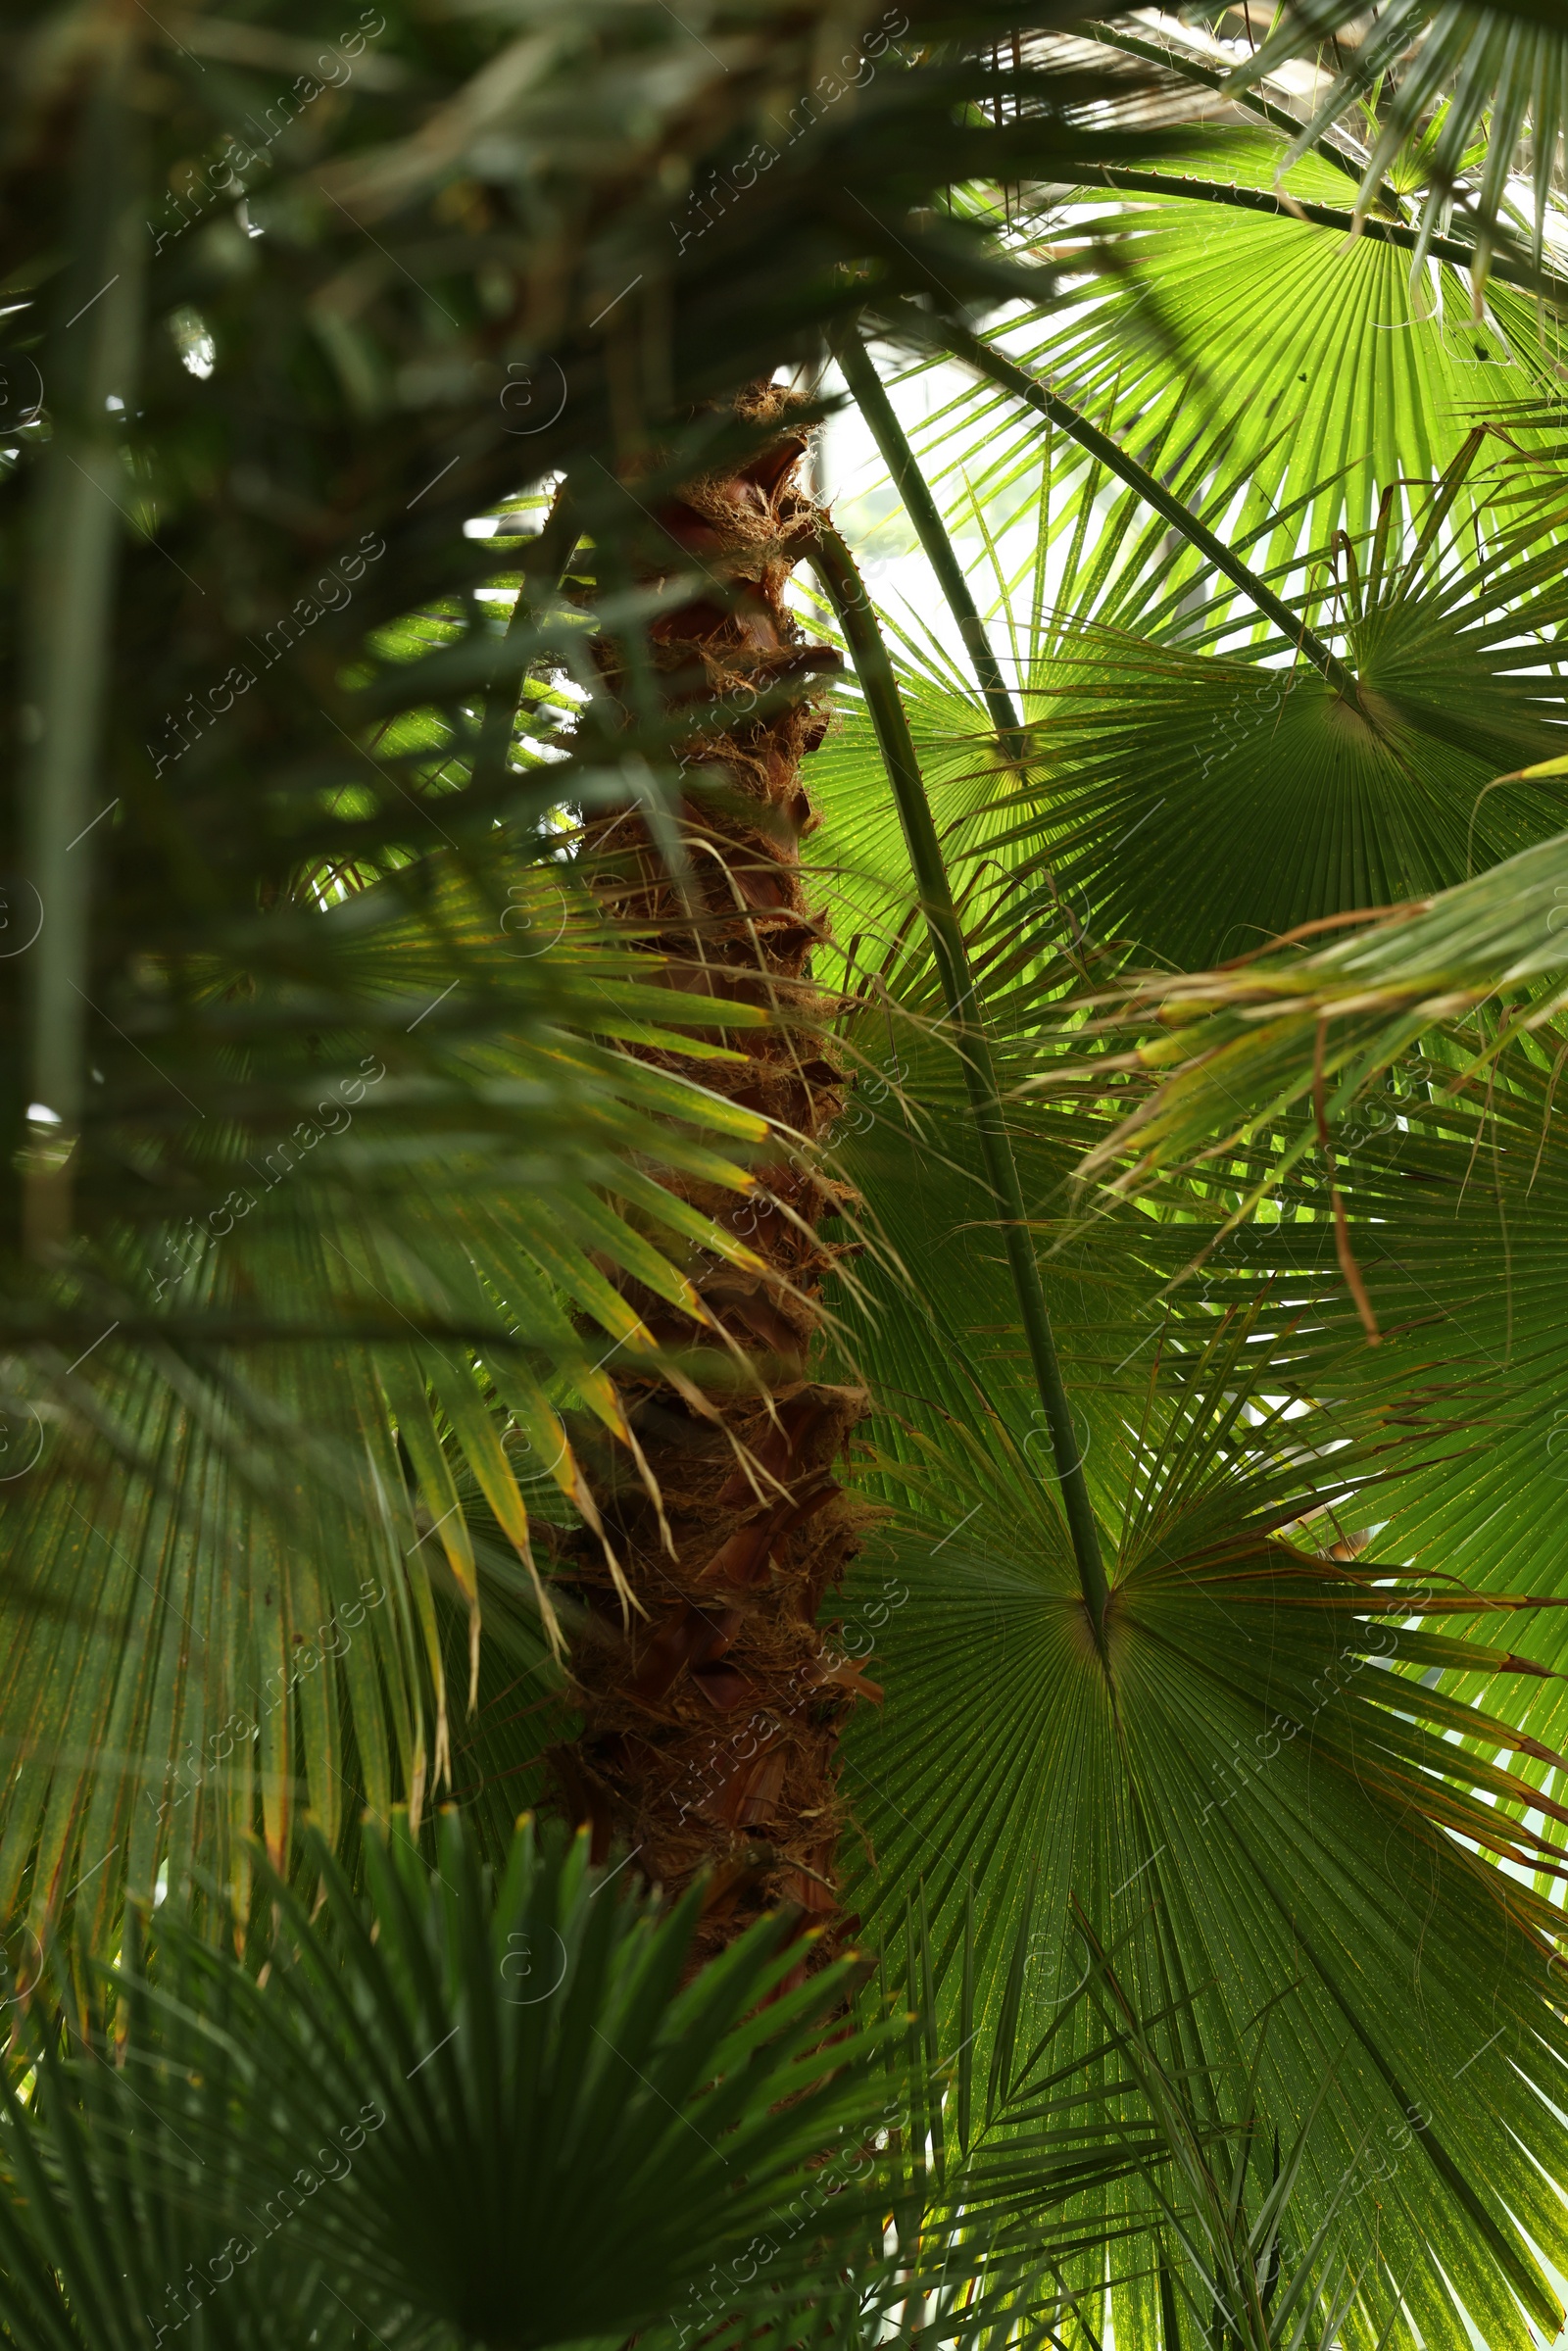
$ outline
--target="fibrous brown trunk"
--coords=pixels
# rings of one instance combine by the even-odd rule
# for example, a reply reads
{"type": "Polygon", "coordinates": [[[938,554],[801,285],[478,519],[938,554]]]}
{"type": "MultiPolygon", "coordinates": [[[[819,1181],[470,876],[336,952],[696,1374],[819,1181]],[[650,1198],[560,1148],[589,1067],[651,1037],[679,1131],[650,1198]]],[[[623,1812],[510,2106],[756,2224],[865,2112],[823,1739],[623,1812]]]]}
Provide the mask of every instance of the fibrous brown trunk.
{"type": "MultiPolygon", "coordinates": [[[[678,1892],[704,1868],[711,1873],[699,1949],[720,1948],[761,1911],[793,1903],[820,1929],[813,1955],[825,1957],[853,1923],[837,1916],[833,1861],[843,1826],[835,1749],[857,1697],[876,1694],[853,1662],[832,1656],[816,1619],[856,1550],[859,1511],[833,1474],[865,1403],[861,1391],[811,1382],[806,1366],[832,1251],[817,1230],[841,1195],[788,1136],[818,1140],[843,1108],[843,1074],[807,1033],[819,1009],[808,960],[824,927],[807,906],[798,846],[812,817],[800,764],[825,732],[808,682],[835,665],[828,649],[808,646],[782,600],[789,575],[814,531],[818,513],[798,478],[808,445],[787,392],[757,385],[736,402],[741,415],[780,429],[745,469],[693,482],[660,512],[675,571],[685,552],[725,586],[657,620],[650,657],[672,706],[800,682],[789,706],[720,732],[697,719],[687,756],[727,780],[728,792],[680,809],[690,870],[680,887],[630,811],[610,812],[587,829],[603,899],[662,955],[670,982],[768,1009],[768,1028],[735,1032],[746,1066],[660,1057],[777,1124],[754,1200],[677,1178],[683,1196],[742,1235],[766,1269],[757,1276],[701,1252],[689,1272],[707,1306],[758,1377],[711,1388],[701,1404],[667,1381],[622,1376],[622,1398],[663,1508],[634,1480],[604,1498],[605,1529],[641,1611],[627,1617],[603,1555],[583,1542],[573,1571],[586,1610],[571,1657],[585,1723],[578,1742],[556,1756],[568,1809],[592,1823],[599,1851],[622,1844],[647,1879],[678,1892]]],[[[689,1347],[697,1332],[664,1302],[626,1285],[646,1322],[670,1348],[689,1347]]],[[[601,655],[608,684],[618,685],[620,657],[612,645],[601,655]]]]}

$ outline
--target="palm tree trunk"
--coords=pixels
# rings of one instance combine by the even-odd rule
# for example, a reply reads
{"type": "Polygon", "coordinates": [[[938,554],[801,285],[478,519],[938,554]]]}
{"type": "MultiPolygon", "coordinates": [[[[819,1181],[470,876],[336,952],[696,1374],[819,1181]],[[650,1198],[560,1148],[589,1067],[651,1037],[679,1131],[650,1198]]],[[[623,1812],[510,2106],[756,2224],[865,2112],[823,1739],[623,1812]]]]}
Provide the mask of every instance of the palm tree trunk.
{"type": "MultiPolygon", "coordinates": [[[[841,1195],[786,1137],[820,1140],[843,1106],[843,1075],[805,1029],[819,1008],[808,961],[824,926],[807,906],[799,844],[813,820],[800,766],[827,725],[809,702],[809,675],[837,665],[829,650],[808,645],[782,598],[820,518],[799,476],[808,445],[789,394],[764,384],[740,395],[738,412],[780,431],[743,470],[691,483],[657,517],[672,542],[671,572],[689,557],[729,589],[660,617],[651,631],[651,658],[667,707],[799,681],[801,692],[773,713],[693,737],[688,755],[728,781],[726,792],[680,808],[689,871],[673,879],[639,816],[614,810],[587,828],[602,899],[662,955],[670,983],[770,1010],[767,1029],[738,1031],[745,1066],[660,1058],[777,1124],[754,1201],[675,1178],[683,1196],[742,1235],[764,1268],[753,1275],[703,1252],[691,1277],[736,1356],[736,1378],[698,1391],[626,1372],[621,1398],[659,1499],[631,1476],[604,1497],[605,1528],[642,1613],[626,1619],[605,1559],[584,1541],[573,1560],[584,1612],[571,1662],[585,1720],[579,1740],[555,1758],[569,1811],[592,1824],[598,1852],[621,1843],[647,1879],[678,1892],[703,1869],[711,1873],[700,1948],[719,1949],[761,1911],[795,1903],[820,1934],[813,1954],[825,1958],[853,1924],[836,1916],[833,1859],[843,1826],[836,1752],[842,1725],[859,1695],[876,1693],[854,1663],[830,1655],[817,1613],[853,1558],[863,1511],[843,1493],[832,1472],[865,1407],[861,1391],[813,1383],[806,1368],[833,1250],[817,1230],[841,1195]]],[[[690,1347],[695,1328],[658,1298],[626,1285],[646,1323],[672,1348],[690,1347]]],[[[608,684],[620,687],[622,654],[611,644],[600,657],[608,684]]]]}

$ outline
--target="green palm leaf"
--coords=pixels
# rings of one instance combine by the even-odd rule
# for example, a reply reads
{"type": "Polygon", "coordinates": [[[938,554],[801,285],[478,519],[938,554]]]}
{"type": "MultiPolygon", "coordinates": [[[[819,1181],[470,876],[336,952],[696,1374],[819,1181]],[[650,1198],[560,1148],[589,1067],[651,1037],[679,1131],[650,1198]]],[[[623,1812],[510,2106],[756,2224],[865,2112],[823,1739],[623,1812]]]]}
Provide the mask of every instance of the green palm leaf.
{"type": "Polygon", "coordinates": [[[771,2246],[753,2303],[800,2285],[865,2226],[864,2191],[841,2180],[801,2200],[802,2160],[855,2149],[883,2111],[882,2029],[822,2036],[854,1975],[841,1965],[797,1982],[799,1953],[772,1920],[683,1984],[700,1894],[670,1913],[587,1865],[585,1843],[540,1845],[525,1822],[495,1876],[482,1868],[456,1816],[445,1816],[434,1869],[420,1860],[401,1824],[366,1842],[367,1896],[358,1896],[319,1836],[311,1852],[317,1901],[270,1877],[246,1959],[160,1914],[147,1949],[138,1935],[103,2007],[75,2021],[76,2051],[64,2057],[42,2012],[32,2021],[37,2076],[26,2105],[8,2084],[2,2233],[24,2284],[0,2323],[13,2345],[152,2344],[160,2319],[220,2345],[282,2343],[296,2310],[335,2301],[349,2320],[325,2314],[338,2338],[538,2345],[623,2333],[672,2310],[704,2310],[717,2278],[721,2321],[729,2263],[750,2243],[771,2246]],[[119,2009],[118,2061],[107,2066],[95,2044],[119,2009]],[[189,2248],[195,2264],[163,2278],[160,2264],[189,2248]]]}
{"type": "MultiPolygon", "coordinates": [[[[1238,1414],[1237,1374],[1219,1349],[1208,1386],[1179,1384],[1175,1408],[1136,1452],[1109,1614],[1109,1671],[1099,1666],[1052,1510],[1017,1472],[1004,1486],[952,1439],[903,1477],[908,1517],[882,1544],[906,1604],[889,1612],[874,1652],[888,1694],[881,1724],[851,1739],[850,1787],[876,1857],[856,1889],[873,1930],[910,1872],[925,1876],[938,1952],[956,1949],[968,1886],[997,1888],[977,1918],[977,2018],[998,2029],[1007,1938],[1035,1872],[1040,1883],[1020,2031],[1038,2035],[1074,1981],[1069,1894],[1129,1940],[1122,1968],[1139,2000],[1159,2004],[1163,1938],[1178,1952],[1206,2062],[1237,2066],[1261,1984],[1290,1989],[1270,2028],[1258,2111],[1285,2130],[1311,2109],[1327,2054],[1348,2042],[1344,2105],[1326,2108],[1303,2161],[1319,2210],[1341,2190],[1369,2131],[1399,2158],[1381,2190],[1381,2248],[1423,2333],[1452,2324],[1450,2289],[1493,2341],[1519,2333],[1510,2288],[1551,2325],[1550,2302],[1506,2216],[1530,2202],[1529,2237],[1555,2228],[1554,2201],[1502,2129],[1478,2163],[1475,2133],[1507,2114],[1549,2168],[1562,2157],[1543,2141],[1527,2051],[1557,2032],[1542,1932],[1557,1915],[1543,1903],[1531,1929],[1494,1873],[1450,1840],[1502,1833],[1483,1762],[1444,1739],[1445,1700],[1416,1698],[1399,1665],[1469,1670],[1485,1652],[1405,1621],[1476,1611],[1478,1596],[1372,1570],[1358,1576],[1268,1531],[1355,1489],[1356,1457],[1329,1455],[1305,1492],[1306,1468],[1244,1476],[1249,1444],[1314,1452],[1306,1427],[1266,1417],[1250,1442],[1238,1414]],[[1484,2124],[1465,2088],[1491,2052],[1484,2124]],[[943,1760],[960,1736],[968,1758],[959,1782],[943,1760]]],[[[1517,1776],[1501,1791],[1516,1860],[1541,1859],[1521,1817],[1538,1797],[1517,1776]]],[[[1473,1717],[1483,1747],[1519,1736],[1473,1717]]]]}
{"type": "MultiPolygon", "coordinates": [[[[1534,198],[1534,253],[1539,262],[1547,204],[1562,185],[1562,142],[1568,122],[1568,53],[1553,12],[1538,0],[1484,10],[1455,0],[1396,0],[1377,13],[1346,62],[1334,50],[1335,77],[1307,126],[1302,143],[1349,116],[1366,94],[1396,75],[1396,93],[1367,160],[1359,200],[1367,203],[1385,171],[1426,190],[1422,228],[1445,226],[1457,199],[1485,244],[1519,216],[1507,185],[1521,144],[1529,147],[1527,170],[1534,198]],[[1459,199],[1459,185],[1479,161],[1479,185],[1459,199]]],[[[1343,0],[1296,0],[1286,20],[1272,30],[1237,79],[1243,87],[1339,33],[1354,13],[1343,0]]]]}

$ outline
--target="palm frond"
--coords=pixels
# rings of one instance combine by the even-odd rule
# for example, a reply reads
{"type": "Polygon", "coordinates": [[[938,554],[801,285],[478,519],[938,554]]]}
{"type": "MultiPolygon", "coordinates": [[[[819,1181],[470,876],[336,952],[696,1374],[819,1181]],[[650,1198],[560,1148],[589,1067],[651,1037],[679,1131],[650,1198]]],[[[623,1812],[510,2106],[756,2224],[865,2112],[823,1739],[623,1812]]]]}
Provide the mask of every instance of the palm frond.
{"type": "Polygon", "coordinates": [[[399,1825],[367,1838],[367,1895],[358,1895],[320,1836],[312,1848],[317,1899],[265,1873],[253,1932],[223,1952],[166,1909],[128,1944],[121,1970],[84,2007],[34,2000],[24,2033],[34,2070],[25,2098],[4,2082],[6,2187],[0,2218],[14,2289],[0,2324],[15,2346],[148,2345],[174,2327],[220,2345],[278,2345],[318,2303],[334,2341],[549,2343],[618,2334],[700,2300],[745,2247],[767,2237],[777,2262],[743,2306],[834,2266],[834,2242],[864,2231],[863,2186],[801,2199],[803,2161],[861,2144],[886,2104],[879,2028],[823,2035],[855,1971],[833,1967],[805,1980],[779,1921],[770,1921],[683,1984],[701,1894],[665,1914],[628,1879],[588,1868],[585,1840],[540,1842],[525,1821],[494,1874],[449,1813],[430,1868],[399,1825]]]}

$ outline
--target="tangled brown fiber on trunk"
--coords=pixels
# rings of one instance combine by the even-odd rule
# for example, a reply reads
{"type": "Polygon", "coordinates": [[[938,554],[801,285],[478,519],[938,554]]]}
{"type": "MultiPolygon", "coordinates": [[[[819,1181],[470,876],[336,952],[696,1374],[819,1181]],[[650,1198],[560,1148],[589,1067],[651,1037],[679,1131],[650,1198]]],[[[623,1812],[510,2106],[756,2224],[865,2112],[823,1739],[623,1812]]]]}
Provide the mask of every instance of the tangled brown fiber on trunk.
{"type": "MultiPolygon", "coordinates": [[[[726,788],[679,809],[689,871],[672,877],[640,815],[624,809],[594,818],[584,839],[602,901],[662,957],[669,984],[767,1009],[768,1027],[737,1032],[745,1066],[655,1056],[776,1124],[753,1199],[677,1178],[682,1196],[742,1236],[763,1267],[754,1274],[701,1251],[687,1271],[736,1358],[735,1376],[699,1394],[658,1377],[621,1374],[621,1397],[660,1499],[631,1476],[601,1498],[606,1532],[642,1613],[626,1613],[602,1551],[583,1541],[570,1574],[584,1608],[570,1661],[585,1720],[579,1739],[554,1756],[567,1810],[592,1825],[597,1853],[621,1843],[647,1879],[678,1892],[704,1868],[711,1873],[698,1952],[718,1950],[762,1911],[793,1903],[818,1929],[811,1958],[825,1960],[857,1923],[837,1914],[833,1859],[844,1825],[836,1766],[840,1731],[858,1698],[879,1695],[852,1661],[832,1657],[816,1621],[826,1593],[843,1578],[867,1512],[844,1494],[833,1471],[866,1406],[861,1390],[813,1383],[806,1371],[823,1279],[837,1253],[817,1228],[844,1196],[792,1138],[817,1143],[843,1108],[844,1075],[811,1032],[822,1009],[808,962],[824,928],[806,903],[799,845],[813,820],[801,763],[826,731],[809,683],[838,665],[831,649],[808,644],[783,600],[788,577],[817,528],[818,511],[799,478],[808,443],[789,392],[759,384],[737,398],[738,415],[779,430],[744,467],[689,482],[657,515],[671,544],[669,573],[695,563],[716,585],[653,622],[648,652],[668,708],[797,684],[772,710],[721,730],[698,719],[686,758],[726,788]]],[[[660,1343],[684,1349],[701,1334],[669,1304],[621,1276],[622,1287],[660,1343]]],[[[624,650],[602,641],[600,668],[611,691],[622,689],[624,650]]]]}

